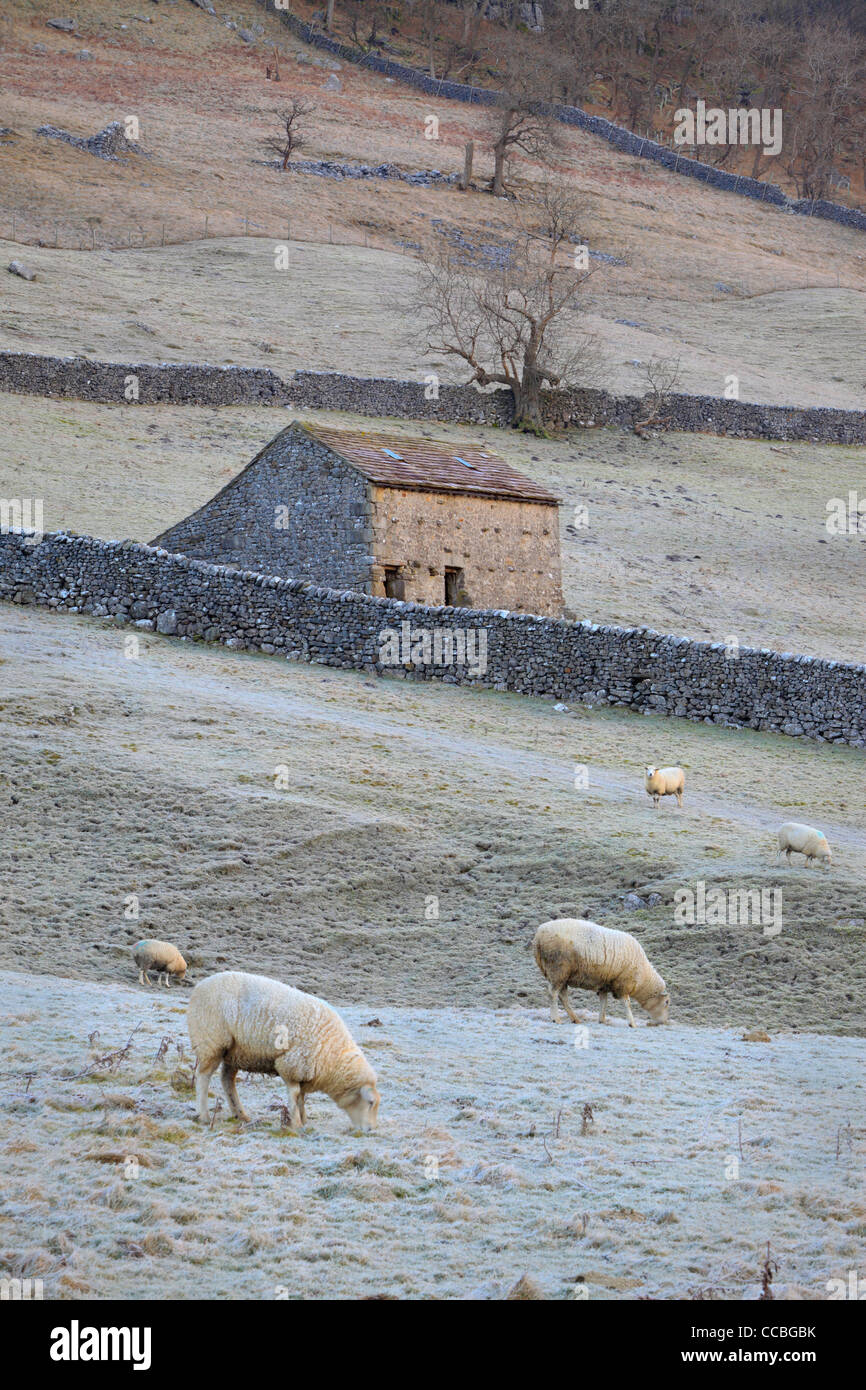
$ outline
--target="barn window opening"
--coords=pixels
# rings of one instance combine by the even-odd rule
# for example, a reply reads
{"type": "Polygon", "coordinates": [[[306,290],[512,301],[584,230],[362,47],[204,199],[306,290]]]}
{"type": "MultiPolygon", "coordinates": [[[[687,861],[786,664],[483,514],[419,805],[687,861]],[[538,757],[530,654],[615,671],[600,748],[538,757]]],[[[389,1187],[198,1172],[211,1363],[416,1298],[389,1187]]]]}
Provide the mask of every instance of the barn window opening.
{"type": "Polygon", "coordinates": [[[384,582],[385,596],[390,598],[399,599],[404,599],[404,583],[400,576],[400,569],[396,566],[384,566],[384,582]]]}
{"type": "Polygon", "coordinates": [[[444,601],[446,606],[460,606],[460,594],[464,586],[464,571],[458,568],[446,567],[444,573],[444,601]]]}

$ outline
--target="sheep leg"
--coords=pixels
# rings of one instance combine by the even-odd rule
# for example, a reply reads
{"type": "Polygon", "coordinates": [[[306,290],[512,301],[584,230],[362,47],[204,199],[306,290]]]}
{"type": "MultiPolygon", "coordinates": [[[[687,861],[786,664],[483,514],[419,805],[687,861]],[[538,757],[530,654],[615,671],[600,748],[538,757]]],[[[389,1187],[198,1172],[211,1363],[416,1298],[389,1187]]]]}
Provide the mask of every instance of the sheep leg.
{"type": "Polygon", "coordinates": [[[221,1077],[222,1085],[232,1113],[235,1118],[244,1122],[248,1121],[249,1117],[242,1107],[238,1096],[236,1084],[237,1070],[231,1067],[224,1060],[221,1070],[221,1077]]]}
{"type": "Polygon", "coordinates": [[[791,866],[791,851],[792,853],[790,846],[785,850],[786,860],[789,867],[791,866]]]}
{"type": "Polygon", "coordinates": [[[302,1128],[304,1124],[304,1120],[301,1113],[300,1096],[300,1083],[286,1079],[285,1082],[289,1098],[291,1115],[290,1123],[292,1128],[302,1128]]]}
{"type": "Polygon", "coordinates": [[[139,973],[139,983],[143,985],[147,985],[148,983],[144,970],[140,968],[139,973]]]}
{"type": "Polygon", "coordinates": [[[636,1023],[631,1008],[630,997],[628,995],[623,996],[627,1014],[629,1027],[636,1027],[636,1023]]]}
{"type": "Polygon", "coordinates": [[[298,1097],[298,1109],[302,1127],[306,1125],[305,1098],[303,1088],[301,1088],[298,1097]]]}
{"type": "Polygon", "coordinates": [[[579,1024],[579,1019],[571,1007],[567,994],[567,986],[563,985],[560,989],[559,994],[559,1000],[563,1005],[571,1021],[575,1024],[579,1024]]]}
{"type": "Polygon", "coordinates": [[[558,992],[550,982],[548,985],[551,1001],[550,1010],[551,1021],[556,1024],[560,1022],[560,1017],[558,1007],[558,992]]]}
{"type": "Polygon", "coordinates": [[[299,1102],[299,1098],[301,1091],[301,1083],[295,1080],[288,1072],[282,1058],[276,1058],[276,1071],[285,1084],[289,1099],[290,1123],[291,1128],[302,1128],[304,1123],[299,1102]]]}
{"type": "Polygon", "coordinates": [[[196,1095],[199,1121],[204,1124],[209,1124],[208,1093],[211,1076],[216,1070],[219,1063],[218,1057],[206,1066],[200,1064],[196,1076],[196,1095]]]}
{"type": "Polygon", "coordinates": [[[604,1024],[607,1022],[606,1011],[608,996],[608,992],[603,990],[599,992],[600,1006],[599,1023],[604,1024]]]}
{"type": "Polygon", "coordinates": [[[676,794],[678,807],[682,807],[683,803],[682,796],[682,792],[678,790],[676,794]]]}
{"type": "Polygon", "coordinates": [[[653,794],[653,803],[654,809],[658,810],[659,802],[659,794],[653,794]]]}

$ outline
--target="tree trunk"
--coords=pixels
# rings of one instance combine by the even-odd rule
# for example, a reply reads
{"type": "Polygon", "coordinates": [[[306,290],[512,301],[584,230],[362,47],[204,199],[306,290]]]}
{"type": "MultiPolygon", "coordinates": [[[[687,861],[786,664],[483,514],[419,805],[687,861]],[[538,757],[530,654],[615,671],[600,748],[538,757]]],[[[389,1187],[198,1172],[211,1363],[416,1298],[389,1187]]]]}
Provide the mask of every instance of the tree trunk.
{"type": "Polygon", "coordinates": [[[327,0],[327,5],[325,21],[325,29],[330,32],[333,27],[335,0],[327,0]]]}
{"type": "Polygon", "coordinates": [[[466,143],[464,153],[464,172],[462,182],[460,186],[464,192],[469,188],[471,182],[474,150],[474,142],[470,140],[466,143]]]}
{"type": "Polygon", "coordinates": [[[494,171],[492,189],[494,196],[502,196],[504,192],[504,167],[507,150],[507,145],[502,137],[494,146],[494,171]]]}
{"type": "Polygon", "coordinates": [[[515,408],[513,428],[540,435],[546,435],[544,423],[541,396],[542,378],[534,368],[524,362],[522,378],[513,385],[515,408]]]}

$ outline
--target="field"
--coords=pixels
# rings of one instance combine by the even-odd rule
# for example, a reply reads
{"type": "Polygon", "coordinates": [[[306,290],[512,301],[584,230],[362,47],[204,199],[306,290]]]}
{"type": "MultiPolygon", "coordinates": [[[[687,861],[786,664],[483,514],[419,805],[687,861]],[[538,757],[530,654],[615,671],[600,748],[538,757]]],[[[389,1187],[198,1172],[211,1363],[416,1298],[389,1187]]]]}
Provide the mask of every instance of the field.
{"type": "Polygon", "coordinates": [[[19,609],[1,614],[3,697],[2,854],[11,874],[2,913],[1,975],[8,994],[3,1158],[7,1192],[16,1194],[0,1247],[9,1274],[44,1278],[47,1297],[349,1297],[499,1298],[526,1272],[549,1298],[756,1297],[764,1241],[781,1263],[779,1297],[816,1298],[855,1261],[866,1218],[861,1188],[864,943],[863,756],[847,750],[603,710],[559,715],[549,703],[300,666],[143,636],[139,660],[124,659],[121,630],[90,620],[19,609]],[[208,1134],[191,1123],[184,988],[159,996],[136,985],[129,945],[151,932],[180,942],[196,979],[226,966],[262,971],[321,993],[342,1007],[378,1071],[384,1099],[376,1135],[354,1136],[328,1100],[314,1097],[303,1136],[280,1132],[277,1084],[241,1079],[255,1122],[243,1129],[219,1115],[208,1134]],[[528,943],[545,917],[581,913],[635,931],[665,976],[674,1000],[671,1028],[627,1031],[619,1007],[612,1028],[553,1026],[528,943]],[[683,926],[673,920],[673,892],[702,880],[709,886],[782,889],[783,931],[770,937],[758,926],[683,926]],[[803,812],[804,788],[837,853],[832,873],[779,867],[771,828],[803,812]],[[690,779],[684,808],[653,812],[640,781],[650,755],[680,758],[690,779]],[[660,894],[658,906],[626,911],[627,893],[660,894]],[[574,790],[574,762],[589,766],[589,789],[574,790]],[[238,1190],[231,1174],[252,1168],[256,1184],[238,1190]],[[100,1064],[137,1029],[129,1054],[100,1064]],[[771,1043],[741,1040],[753,1028],[768,1030],[771,1043]],[[275,789],[274,770],[285,765],[290,788],[275,789]]]}
{"type": "MultiPolygon", "coordinates": [[[[77,5],[78,37],[47,29],[48,0],[34,0],[1,30],[6,141],[0,228],[4,252],[32,264],[40,278],[32,283],[9,281],[0,324],[0,346],[121,359],[233,361],[270,366],[279,372],[328,368],[415,378],[433,364],[445,380],[456,371],[422,351],[407,306],[415,274],[414,248],[436,242],[435,221],[458,227],[475,246],[509,237],[513,228],[512,204],[482,191],[491,169],[491,114],[459,103],[437,102],[439,140],[424,139],[429,97],[343,63],[339,91],[325,90],[331,60],[299,44],[252,0],[235,7],[237,22],[261,23],[265,31],[253,46],[190,4],[154,7],[146,24],[115,2],[109,18],[90,0],[77,5]],[[294,95],[312,102],[303,157],[458,172],[465,140],[476,140],[476,191],[415,187],[391,181],[342,182],[265,168],[263,141],[274,129],[274,114],[294,95]],[[110,163],[34,133],[45,121],[85,136],[127,114],[138,116],[143,154],[110,163]],[[264,79],[274,41],[286,53],[282,83],[264,79]],[[291,269],[274,270],[274,246],[291,235],[291,269]]],[[[682,359],[682,390],[721,395],[729,373],[738,375],[742,400],[862,407],[866,262],[862,234],[830,223],[792,216],[700,185],[613,150],[591,136],[564,127],[552,168],[579,190],[586,207],[584,234],[591,249],[625,264],[597,261],[572,332],[590,332],[597,340],[596,382],[619,391],[645,389],[642,365],[655,355],[682,359]]],[[[545,170],[535,161],[514,160],[513,188],[530,192],[545,170]]]]}
{"type": "Polygon", "coordinates": [[[862,800],[863,752],[768,735],[608,710],[557,712],[549,701],[329,670],[141,634],[138,660],[124,657],[124,630],[103,622],[24,609],[2,611],[4,860],[10,865],[10,893],[1,907],[0,964],[108,982],[129,980],[128,945],[143,935],[178,938],[197,977],[228,965],[296,980],[332,999],[394,1005],[540,1007],[546,996],[528,947],[538,923],[558,915],[587,915],[638,931],[672,988],[678,1022],[862,1033],[866,807],[862,800]],[[701,880],[730,889],[782,887],[784,931],[767,937],[760,927],[676,926],[673,891],[701,880]],[[837,857],[831,872],[786,867],[774,855],[777,825],[807,815],[824,827],[837,857]],[[688,781],[686,806],[654,812],[642,786],[646,762],[682,762],[688,781]],[[662,897],[654,908],[627,911],[622,900],[629,892],[662,897]],[[574,765],[587,767],[588,788],[575,789],[574,765]],[[133,893],[141,904],[138,921],[123,918],[133,893]],[[281,767],[288,768],[288,789],[275,785],[281,767]],[[438,919],[425,916],[431,898],[438,902],[438,919]]]}
{"type": "Polygon", "coordinates": [[[385,1086],[378,1131],[354,1135],[328,1099],[313,1096],[302,1135],[280,1129],[281,1093],[272,1081],[240,1083],[253,1123],[241,1128],[220,1114],[209,1132],[191,1121],[182,1001],[118,985],[0,972],[16,1004],[0,1026],[10,1070],[1,1088],[4,1181],[17,1195],[0,1240],[3,1265],[19,1277],[43,1278],[45,1298],[209,1299],[501,1299],[525,1274],[539,1297],[553,1299],[758,1298],[766,1241],[778,1265],[776,1298],[816,1300],[857,1264],[866,1218],[862,1186],[863,1130],[851,1131],[851,1115],[862,1102],[863,1040],[781,1034],[770,1044],[744,1042],[732,1028],[589,1029],[587,1047],[574,1047],[573,1028],[555,1030],[537,1010],[407,1006],[345,1011],[385,1086]],[[99,1059],[123,1047],[136,1027],[129,1054],[112,1065],[99,1059]]]}

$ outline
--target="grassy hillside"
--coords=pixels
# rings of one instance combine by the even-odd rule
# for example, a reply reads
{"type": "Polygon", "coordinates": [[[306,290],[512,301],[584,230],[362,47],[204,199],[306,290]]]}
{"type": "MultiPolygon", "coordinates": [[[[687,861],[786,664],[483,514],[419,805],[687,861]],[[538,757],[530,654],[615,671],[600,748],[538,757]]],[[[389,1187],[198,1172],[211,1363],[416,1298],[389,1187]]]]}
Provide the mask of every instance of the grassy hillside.
{"type": "MultiPolygon", "coordinates": [[[[41,279],[7,284],[7,306],[0,319],[0,346],[173,360],[180,356],[267,363],[278,369],[344,367],[413,376],[425,365],[406,306],[414,274],[414,248],[436,241],[435,222],[459,228],[475,246],[510,235],[512,204],[483,192],[419,187],[384,180],[341,182],[266,168],[262,141],[275,130],[275,113],[293,95],[316,106],[306,125],[305,157],[459,171],[466,139],[475,138],[478,181],[491,173],[491,112],[438,100],[439,140],[423,138],[431,100],[405,87],[344,63],[339,72],[340,91],[327,90],[331,60],[300,44],[251,0],[233,16],[264,27],[254,45],[188,3],[153,8],[146,25],[124,1],[78,4],[76,37],[47,28],[48,0],[14,1],[2,38],[4,82],[4,196],[0,227],[8,254],[33,262],[41,279]],[[127,114],[138,117],[143,154],[114,164],[34,133],[45,121],[85,136],[127,114]],[[286,50],[281,84],[264,79],[273,40],[286,50]],[[289,273],[274,271],[273,247],[290,234],[294,243],[289,273]]],[[[684,389],[721,395],[727,374],[739,375],[743,399],[857,407],[862,404],[866,243],[861,232],[785,214],[705,187],[616,152],[599,139],[565,128],[552,167],[580,190],[586,209],[584,233],[592,250],[626,263],[594,262],[582,323],[599,339],[598,383],[625,390],[643,386],[641,364],[654,355],[682,356],[684,389]]],[[[514,187],[527,191],[544,167],[522,157],[513,165],[514,187]]]]}
{"type": "Polygon", "coordinates": [[[557,712],[545,701],[296,665],[143,635],[138,660],[124,657],[124,631],[95,620],[4,608],[1,725],[6,757],[0,783],[10,890],[0,909],[0,965],[123,983],[131,976],[126,946],[144,934],[177,940],[196,977],[227,966],[297,981],[327,998],[422,1007],[541,1007],[546,994],[528,948],[537,925],[551,916],[586,915],[636,932],[668,982],[678,1022],[862,1033],[864,886],[863,754],[852,750],[612,710],[557,712]],[[768,938],[759,926],[676,925],[673,892],[701,881],[725,888],[782,888],[783,930],[768,938]],[[802,816],[823,826],[837,857],[831,872],[786,867],[775,855],[774,829],[802,816]],[[643,767],[649,762],[683,764],[688,782],[684,808],[654,811],[643,789],[643,767]],[[657,906],[626,912],[621,898],[630,891],[661,896],[657,906]],[[140,898],[139,919],[123,919],[128,894],[140,898]],[[588,788],[575,789],[575,764],[588,768],[588,788]],[[274,770],[289,768],[290,786],[277,790],[274,770]]]}

